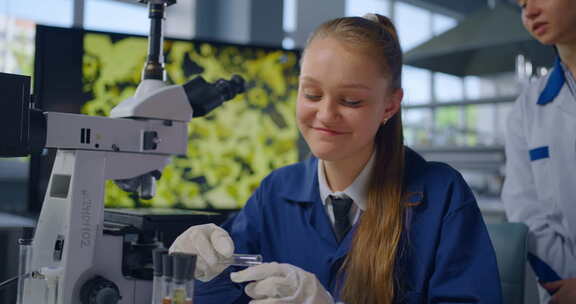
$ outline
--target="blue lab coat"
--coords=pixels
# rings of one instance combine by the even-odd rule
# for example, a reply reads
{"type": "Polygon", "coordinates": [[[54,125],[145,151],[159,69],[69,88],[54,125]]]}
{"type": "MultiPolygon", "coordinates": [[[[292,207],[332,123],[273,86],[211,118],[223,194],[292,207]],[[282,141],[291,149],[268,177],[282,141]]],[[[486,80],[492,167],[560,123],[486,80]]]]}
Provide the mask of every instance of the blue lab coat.
{"type": "MultiPolygon", "coordinates": [[[[472,193],[459,173],[445,164],[426,161],[412,150],[406,149],[406,166],[405,179],[406,189],[411,195],[407,201],[420,203],[407,209],[406,218],[406,250],[397,269],[403,286],[397,302],[404,303],[482,303],[501,304],[501,289],[495,254],[479,209],[472,193]]],[[[237,253],[261,254],[265,262],[289,263],[315,274],[324,287],[336,297],[335,283],[338,279],[338,271],[350,247],[354,231],[354,226],[340,244],[336,240],[331,224],[320,198],[317,174],[317,158],[312,159],[276,170],[263,180],[260,186],[236,217],[223,225],[233,238],[237,253]]],[[[243,286],[229,281],[230,272],[239,270],[231,267],[209,283],[197,283],[195,303],[248,303],[249,299],[243,292],[243,286]]]]}

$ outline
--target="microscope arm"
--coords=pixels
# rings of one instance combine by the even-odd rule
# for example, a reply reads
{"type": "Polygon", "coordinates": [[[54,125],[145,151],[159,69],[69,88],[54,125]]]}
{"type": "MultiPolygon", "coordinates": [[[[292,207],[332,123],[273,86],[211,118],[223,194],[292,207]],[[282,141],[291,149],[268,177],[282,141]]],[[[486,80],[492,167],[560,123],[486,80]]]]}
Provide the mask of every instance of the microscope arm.
{"type": "MultiPolygon", "coordinates": [[[[102,117],[56,112],[45,112],[47,131],[45,147],[63,149],[73,149],[127,153],[159,154],[164,155],[186,155],[187,147],[187,133],[188,123],[177,121],[150,119],[133,119],[102,117]]],[[[127,172],[128,176],[133,173],[127,172]]]]}

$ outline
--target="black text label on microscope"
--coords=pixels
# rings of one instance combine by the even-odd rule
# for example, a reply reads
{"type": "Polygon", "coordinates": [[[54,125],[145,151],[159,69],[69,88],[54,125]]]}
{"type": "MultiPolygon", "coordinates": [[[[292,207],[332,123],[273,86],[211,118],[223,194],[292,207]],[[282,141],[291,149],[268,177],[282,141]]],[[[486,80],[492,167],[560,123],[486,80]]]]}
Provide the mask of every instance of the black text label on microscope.
{"type": "Polygon", "coordinates": [[[81,221],[81,248],[90,247],[91,245],[92,237],[91,218],[92,214],[91,212],[92,202],[88,195],[88,191],[82,190],[82,198],[81,221]]]}

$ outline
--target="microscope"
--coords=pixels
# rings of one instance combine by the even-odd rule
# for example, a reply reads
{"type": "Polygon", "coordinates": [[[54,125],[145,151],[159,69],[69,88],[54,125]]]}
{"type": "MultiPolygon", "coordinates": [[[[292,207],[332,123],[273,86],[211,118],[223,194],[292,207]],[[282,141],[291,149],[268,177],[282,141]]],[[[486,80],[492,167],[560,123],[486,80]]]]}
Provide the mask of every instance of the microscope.
{"type": "Polygon", "coordinates": [[[222,79],[210,84],[199,76],[183,85],[166,85],[163,61],[163,24],[165,8],[176,0],[139,0],[148,5],[150,22],[148,56],[142,74],[142,80],[134,95],[113,108],[109,117],[99,117],[76,114],[41,111],[30,107],[30,81],[28,77],[0,73],[1,88],[9,88],[3,96],[13,104],[1,116],[1,126],[9,126],[10,131],[0,149],[0,156],[21,156],[45,148],[56,148],[57,152],[44,201],[33,239],[22,294],[22,304],[104,304],[139,304],[151,302],[152,281],[124,275],[123,270],[123,238],[113,233],[104,233],[104,193],[106,180],[113,180],[124,190],[136,193],[147,200],[154,196],[156,182],[173,155],[186,155],[188,139],[188,123],[192,118],[203,116],[226,101],[245,91],[244,80],[236,75],[229,80],[222,79]]]}

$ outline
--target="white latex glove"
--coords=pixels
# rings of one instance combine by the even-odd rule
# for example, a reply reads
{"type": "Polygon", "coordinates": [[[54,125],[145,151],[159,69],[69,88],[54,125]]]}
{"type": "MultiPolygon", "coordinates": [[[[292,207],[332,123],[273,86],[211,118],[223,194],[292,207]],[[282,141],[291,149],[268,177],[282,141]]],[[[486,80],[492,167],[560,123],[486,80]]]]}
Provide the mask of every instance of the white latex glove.
{"type": "Polygon", "coordinates": [[[205,282],[212,280],[230,265],[223,263],[226,259],[232,257],[234,250],[234,244],[227,231],[213,224],[205,224],[191,227],[179,236],[176,239],[169,249],[169,253],[177,252],[197,255],[195,278],[205,282]]]}
{"type": "Polygon", "coordinates": [[[250,304],[279,303],[318,304],[333,304],[334,302],[331,296],[317,279],[315,275],[295,266],[288,264],[272,263],[266,263],[248,268],[239,272],[231,273],[231,280],[238,283],[253,281],[244,288],[247,295],[254,299],[250,304]]]}

